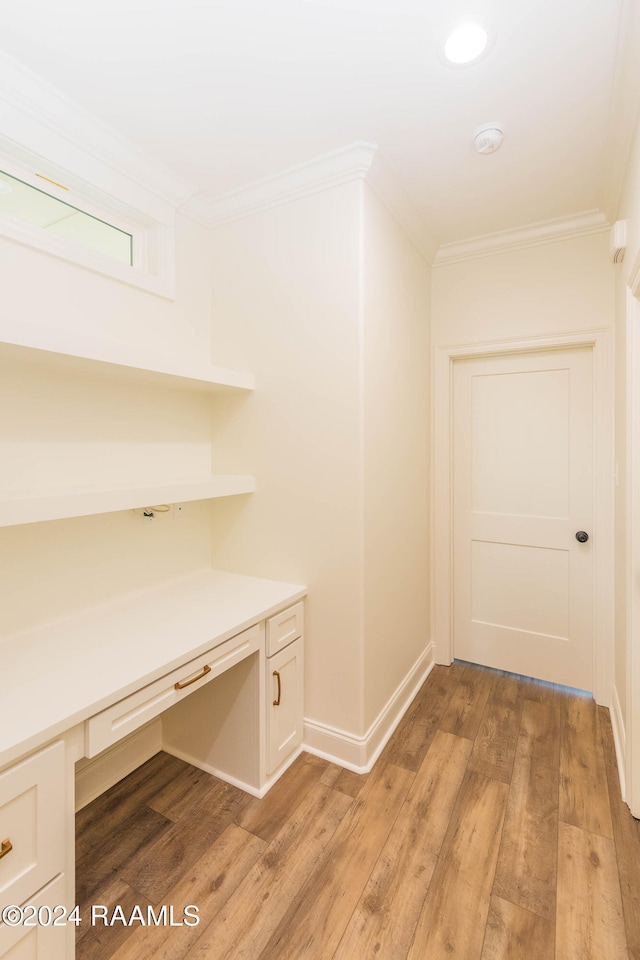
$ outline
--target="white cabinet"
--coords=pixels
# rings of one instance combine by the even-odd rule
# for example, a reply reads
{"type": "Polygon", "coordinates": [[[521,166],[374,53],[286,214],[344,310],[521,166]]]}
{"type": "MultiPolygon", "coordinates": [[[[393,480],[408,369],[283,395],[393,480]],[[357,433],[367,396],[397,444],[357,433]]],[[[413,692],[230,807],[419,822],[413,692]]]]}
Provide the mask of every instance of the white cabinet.
{"type": "Polygon", "coordinates": [[[65,844],[64,830],[60,828],[65,823],[65,784],[64,743],[59,741],[5,770],[0,776],[0,840],[3,846],[0,861],[0,906],[22,903],[64,870],[65,844]]]}
{"type": "Polygon", "coordinates": [[[303,734],[303,699],[304,681],[303,630],[303,605],[300,603],[267,621],[267,653],[277,650],[266,658],[267,684],[267,721],[266,725],[267,747],[267,772],[270,776],[285,762],[302,742],[303,734]],[[281,642],[286,637],[286,646],[281,642]]]}
{"type": "MultiPolygon", "coordinates": [[[[0,906],[54,907],[65,904],[65,888],[64,871],[66,848],[65,834],[66,816],[65,749],[63,741],[59,741],[6,769],[0,776],[0,906]]],[[[68,938],[66,926],[50,926],[48,913],[43,924],[11,926],[0,923],[0,958],[8,960],[65,960],[68,938]]]]}
{"type": "MultiPolygon", "coordinates": [[[[85,606],[82,591],[73,586],[81,608],[58,616],[48,612],[42,625],[28,626],[24,642],[5,644],[0,663],[4,686],[0,706],[0,905],[73,906],[73,762],[83,757],[92,758],[160,716],[164,747],[260,796],[270,787],[302,742],[302,587],[201,568],[159,576],[157,585],[129,591],[126,579],[120,596],[85,606]],[[265,698],[269,680],[281,691],[265,698]]],[[[0,491],[0,527],[118,512],[151,504],[169,504],[247,494],[255,489],[254,477],[210,474],[212,446],[208,394],[225,396],[254,390],[252,375],[199,363],[140,357],[126,347],[74,334],[1,321],[0,360],[12,374],[5,386],[16,409],[23,410],[22,421],[13,430],[25,455],[0,491]],[[51,392],[53,435],[40,420],[51,392]],[[74,458],[77,450],[84,452],[79,475],[74,458]],[[105,414],[96,432],[92,416],[105,414]],[[35,399],[28,392],[46,380],[35,399]]],[[[74,955],[72,927],[10,927],[0,922],[0,959],[7,960],[70,960],[74,955]]]]}
{"type": "Polygon", "coordinates": [[[0,926],[0,957],[4,960],[68,960],[69,927],[61,925],[67,921],[57,912],[49,913],[49,909],[65,903],[65,887],[64,876],[60,875],[37,894],[28,899],[29,908],[25,925],[13,927],[0,926]],[[45,913],[39,913],[42,907],[45,913]]]}
{"type": "Polygon", "coordinates": [[[231,574],[207,572],[98,610],[76,621],[47,627],[42,648],[54,648],[66,663],[75,663],[75,672],[57,698],[50,697],[51,677],[31,649],[15,650],[5,676],[8,690],[21,688],[14,701],[0,702],[0,744],[5,767],[0,773],[0,906],[43,907],[44,924],[13,927],[0,924],[0,960],[73,960],[73,926],[50,926],[47,908],[73,907],[73,761],[109,747],[153,718],[162,715],[163,748],[261,797],[298,752],[303,736],[303,587],[231,574]],[[40,743],[58,739],[23,757],[10,752],[33,741],[35,735],[40,743]],[[31,705],[30,713],[12,725],[13,746],[7,731],[23,700],[31,705]],[[135,678],[135,652],[150,671],[135,678]],[[40,733],[33,734],[32,723],[40,723],[40,733]],[[73,681],[76,674],[84,678],[82,685],[73,681]]]}
{"type": "Polygon", "coordinates": [[[262,634],[258,623],[198,658],[192,660],[153,683],[88,719],[85,724],[85,755],[91,758],[163,712],[235,665],[260,648],[262,634]]]}
{"type": "Polygon", "coordinates": [[[303,634],[303,603],[299,602],[267,620],[266,625],[266,654],[269,658],[303,634]]]}
{"type": "Polygon", "coordinates": [[[193,688],[193,693],[162,714],[162,749],[259,797],[265,793],[295,757],[303,739],[303,695],[304,673],[303,650],[303,601],[285,604],[241,636],[253,636],[254,644],[237,663],[207,686],[193,688]]]}

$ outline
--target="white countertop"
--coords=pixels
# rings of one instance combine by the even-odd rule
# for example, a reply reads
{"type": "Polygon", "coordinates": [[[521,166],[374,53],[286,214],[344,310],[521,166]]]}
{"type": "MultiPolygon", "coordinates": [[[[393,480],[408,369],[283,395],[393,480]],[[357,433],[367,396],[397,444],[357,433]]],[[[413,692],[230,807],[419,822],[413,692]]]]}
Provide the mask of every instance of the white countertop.
{"type": "Polygon", "coordinates": [[[16,635],[0,643],[0,766],[12,761],[175,668],[227,640],[244,629],[304,597],[306,587],[207,569],[89,610],[77,616],[16,635]]]}

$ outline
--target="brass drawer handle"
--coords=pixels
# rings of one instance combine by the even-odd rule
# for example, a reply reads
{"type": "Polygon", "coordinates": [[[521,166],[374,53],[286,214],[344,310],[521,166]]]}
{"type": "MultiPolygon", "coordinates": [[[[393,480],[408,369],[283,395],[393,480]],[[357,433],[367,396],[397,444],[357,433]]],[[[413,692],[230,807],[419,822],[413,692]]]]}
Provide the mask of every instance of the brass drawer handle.
{"type": "Polygon", "coordinates": [[[277,699],[274,700],[273,703],[274,706],[279,706],[281,699],[281,679],[279,671],[273,671],[273,675],[277,680],[278,688],[277,699]]]}
{"type": "Polygon", "coordinates": [[[211,672],[211,668],[209,665],[205,665],[201,673],[189,680],[184,682],[176,682],[174,686],[176,690],[180,690],[198,681],[211,672]]]}
{"type": "Polygon", "coordinates": [[[1,842],[0,847],[0,859],[7,855],[13,848],[12,842],[7,838],[1,842]]]}

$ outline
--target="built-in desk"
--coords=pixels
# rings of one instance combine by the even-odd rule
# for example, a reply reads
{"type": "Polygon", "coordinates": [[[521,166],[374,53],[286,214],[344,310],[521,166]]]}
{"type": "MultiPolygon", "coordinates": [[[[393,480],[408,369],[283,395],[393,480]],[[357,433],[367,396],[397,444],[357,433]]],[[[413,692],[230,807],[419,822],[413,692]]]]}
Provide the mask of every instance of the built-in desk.
{"type": "MultiPolygon", "coordinates": [[[[115,743],[158,716],[162,716],[163,748],[262,796],[295,756],[302,739],[302,603],[305,587],[204,569],[188,577],[144,591],[5,641],[0,649],[0,905],[33,903],[74,907],[74,763],[115,743]]],[[[74,955],[74,927],[8,927],[0,923],[0,958],[28,947],[23,938],[32,938],[30,955],[46,960],[71,960],[74,955]]]]}

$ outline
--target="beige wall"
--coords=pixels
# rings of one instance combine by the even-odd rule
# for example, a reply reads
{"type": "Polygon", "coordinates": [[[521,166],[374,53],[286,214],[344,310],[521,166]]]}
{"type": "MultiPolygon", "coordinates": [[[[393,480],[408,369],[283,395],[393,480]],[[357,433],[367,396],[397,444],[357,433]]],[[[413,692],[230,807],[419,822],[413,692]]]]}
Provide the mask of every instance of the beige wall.
{"type": "Polygon", "coordinates": [[[127,592],[149,587],[210,565],[209,511],[207,503],[188,504],[184,522],[174,523],[170,515],[158,517],[149,528],[131,511],[3,528],[0,532],[0,607],[2,611],[0,642],[22,631],[58,618],[63,618],[99,603],[109,602],[127,592]]]}
{"type": "MultiPolygon", "coordinates": [[[[117,380],[106,376],[52,370],[45,364],[0,362],[0,406],[2,422],[2,447],[0,453],[0,491],[72,484],[100,485],[209,475],[211,467],[211,400],[204,396],[117,380]]],[[[2,611],[0,640],[21,630],[187,572],[210,563],[210,512],[208,503],[189,503],[182,521],[176,524],[170,515],[158,516],[149,527],[130,511],[0,529],[0,607],[2,611]]],[[[209,359],[211,297],[207,231],[185,218],[179,218],[177,242],[178,281],[176,301],[169,301],[8,240],[0,240],[3,274],[2,311],[7,318],[92,335],[154,352],[209,359]]]]}
{"type": "Polygon", "coordinates": [[[308,584],[309,593],[305,631],[305,716],[350,732],[361,732],[363,659],[359,597],[362,517],[359,501],[359,288],[360,188],[353,182],[218,228],[213,235],[213,352],[217,362],[251,369],[256,375],[256,393],[243,403],[228,403],[217,420],[214,435],[214,458],[221,469],[239,452],[243,468],[256,475],[257,491],[249,499],[214,503],[213,565],[244,573],[308,584]]]}
{"type": "Polygon", "coordinates": [[[363,418],[364,488],[363,493],[364,549],[365,729],[369,726],[424,651],[429,639],[428,557],[429,541],[428,509],[429,497],[428,460],[429,413],[429,273],[426,263],[384,205],[365,186],[363,268],[363,306],[361,328],[363,356],[363,418]]]}
{"type": "Polygon", "coordinates": [[[2,312],[9,319],[95,336],[152,352],[188,358],[207,356],[210,348],[210,316],[211,308],[209,231],[187,218],[178,216],[176,220],[176,300],[169,300],[0,236],[0,259],[3,271],[2,312]]]}
{"type": "Polygon", "coordinates": [[[432,280],[432,340],[435,345],[463,344],[486,340],[498,340],[549,335],[610,326],[612,322],[613,301],[612,268],[608,258],[608,234],[603,233],[555,242],[434,268],[432,280]]]}
{"type": "Polygon", "coordinates": [[[214,565],[259,575],[304,582],[310,587],[307,607],[305,715],[316,722],[361,738],[426,646],[426,523],[427,267],[392,218],[359,180],[225,226],[214,232],[214,351],[217,361],[255,369],[258,390],[248,402],[227,406],[216,425],[214,448],[222,463],[240,443],[244,466],[257,474],[257,493],[246,501],[214,504],[214,565]]]}
{"type": "Polygon", "coordinates": [[[627,491],[627,325],[638,321],[628,314],[628,277],[640,253],[640,124],[638,124],[625,179],[617,218],[627,220],[628,246],[623,263],[615,267],[616,283],[616,305],[615,318],[616,340],[616,456],[619,474],[619,483],[616,489],[616,659],[615,684],[624,718],[627,711],[627,595],[626,591],[628,532],[629,522],[627,491]]]}

